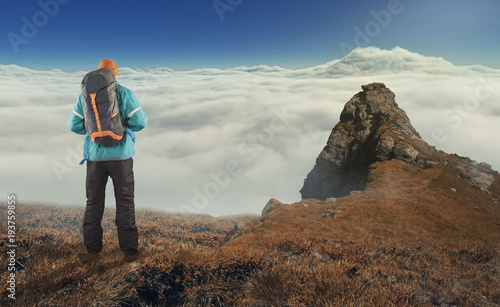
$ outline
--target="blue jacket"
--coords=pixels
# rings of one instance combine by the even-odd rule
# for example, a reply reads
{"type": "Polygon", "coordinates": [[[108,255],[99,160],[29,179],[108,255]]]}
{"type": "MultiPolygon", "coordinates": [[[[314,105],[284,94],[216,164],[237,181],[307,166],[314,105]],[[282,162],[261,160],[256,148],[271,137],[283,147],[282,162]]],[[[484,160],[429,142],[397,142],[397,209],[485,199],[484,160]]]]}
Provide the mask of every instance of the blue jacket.
{"type": "MultiPolygon", "coordinates": [[[[121,142],[111,146],[105,146],[92,142],[88,136],[85,141],[89,161],[98,161],[125,160],[135,155],[135,138],[126,132],[121,142]]],[[[118,106],[122,122],[125,127],[125,120],[129,118],[127,127],[136,132],[141,130],[146,126],[148,119],[145,113],[139,104],[137,98],[133,92],[127,88],[123,87],[116,88],[118,106]]],[[[81,93],[69,119],[68,124],[70,130],[78,134],[85,135],[86,131],[84,127],[84,102],[81,93]]],[[[117,81],[117,86],[120,84],[117,81]]]]}

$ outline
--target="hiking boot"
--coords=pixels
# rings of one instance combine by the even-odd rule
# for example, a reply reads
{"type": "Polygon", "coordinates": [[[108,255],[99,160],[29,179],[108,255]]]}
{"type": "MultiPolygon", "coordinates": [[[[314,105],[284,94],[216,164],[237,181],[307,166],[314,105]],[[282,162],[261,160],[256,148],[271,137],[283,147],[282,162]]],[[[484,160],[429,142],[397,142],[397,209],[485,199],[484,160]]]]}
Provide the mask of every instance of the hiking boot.
{"type": "Polygon", "coordinates": [[[130,255],[125,255],[123,259],[126,262],[132,262],[137,260],[140,254],[139,250],[137,253],[130,255]]]}

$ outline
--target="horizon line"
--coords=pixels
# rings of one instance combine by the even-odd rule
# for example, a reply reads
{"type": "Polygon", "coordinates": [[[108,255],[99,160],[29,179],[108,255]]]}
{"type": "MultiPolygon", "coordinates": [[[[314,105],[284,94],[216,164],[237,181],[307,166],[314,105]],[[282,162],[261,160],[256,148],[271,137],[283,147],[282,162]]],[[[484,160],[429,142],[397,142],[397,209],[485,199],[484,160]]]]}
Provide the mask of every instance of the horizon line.
{"type": "MultiPolygon", "coordinates": [[[[120,69],[130,69],[136,71],[148,72],[160,69],[167,69],[173,72],[190,72],[198,70],[211,69],[225,71],[223,70],[242,69],[248,69],[258,67],[278,68],[280,69],[292,71],[298,71],[321,66],[331,63],[341,61],[352,55],[352,54],[361,50],[365,50],[372,49],[383,52],[394,52],[400,50],[426,58],[430,58],[439,59],[450,63],[456,67],[470,67],[479,66],[500,71],[500,67],[495,67],[483,64],[470,64],[464,65],[456,64],[449,60],[441,56],[425,55],[397,46],[391,49],[385,49],[374,46],[369,46],[367,47],[358,47],[352,50],[346,55],[344,57],[333,59],[329,61],[315,65],[298,68],[289,68],[278,65],[271,65],[263,63],[251,66],[242,65],[238,66],[229,66],[221,68],[219,67],[209,67],[209,66],[183,70],[176,70],[167,66],[157,66],[153,68],[149,66],[143,67],[139,67],[121,66],[120,69]]],[[[15,66],[26,69],[43,72],[61,71],[65,73],[79,73],[88,72],[88,70],[65,70],[57,67],[48,69],[38,69],[13,63],[7,64],[0,64],[0,66],[15,66]]]]}

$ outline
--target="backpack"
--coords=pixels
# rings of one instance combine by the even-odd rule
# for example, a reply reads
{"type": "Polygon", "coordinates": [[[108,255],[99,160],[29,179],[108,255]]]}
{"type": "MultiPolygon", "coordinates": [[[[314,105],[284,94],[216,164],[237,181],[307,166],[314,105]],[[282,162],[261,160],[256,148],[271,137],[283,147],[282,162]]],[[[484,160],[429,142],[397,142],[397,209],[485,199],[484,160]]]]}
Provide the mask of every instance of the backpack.
{"type": "Polygon", "coordinates": [[[85,128],[89,137],[95,143],[110,146],[120,142],[123,137],[125,129],[122,123],[118,107],[116,91],[116,80],[112,71],[106,68],[102,68],[97,70],[89,72],[82,80],[81,85],[81,90],[84,102],[84,106],[85,128]]]}

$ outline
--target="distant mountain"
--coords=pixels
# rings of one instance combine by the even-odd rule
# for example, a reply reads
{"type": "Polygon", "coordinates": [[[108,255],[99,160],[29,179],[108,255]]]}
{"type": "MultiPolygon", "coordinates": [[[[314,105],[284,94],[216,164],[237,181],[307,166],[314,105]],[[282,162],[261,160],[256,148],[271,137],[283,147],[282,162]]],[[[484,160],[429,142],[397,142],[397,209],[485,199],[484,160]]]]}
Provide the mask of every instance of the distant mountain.
{"type": "Polygon", "coordinates": [[[280,76],[297,77],[333,78],[344,76],[359,76],[389,74],[394,74],[406,72],[417,72],[435,74],[467,74],[472,72],[491,73],[498,73],[497,69],[492,68],[480,65],[464,66],[458,66],[440,57],[424,56],[407,50],[400,47],[396,47],[391,50],[384,50],[376,47],[356,48],[342,59],[337,59],[327,63],[316,66],[300,69],[288,69],[277,66],[257,65],[259,66],[227,68],[225,72],[234,71],[253,73],[280,74],[280,76]]]}
{"type": "Polygon", "coordinates": [[[396,47],[391,50],[385,50],[374,47],[356,48],[344,58],[313,67],[295,71],[293,75],[325,78],[343,76],[392,74],[406,72],[418,72],[436,74],[448,74],[452,73],[461,74],[474,71],[477,72],[490,73],[497,72],[498,70],[480,65],[466,66],[457,66],[439,57],[424,56],[407,50],[400,47],[396,47]]]}
{"type": "Polygon", "coordinates": [[[318,75],[342,75],[365,74],[372,74],[395,73],[406,71],[425,71],[435,73],[440,71],[448,73],[456,68],[453,64],[441,58],[423,56],[419,54],[411,52],[398,46],[391,50],[384,50],[374,47],[367,48],[359,48],[354,50],[345,57],[340,60],[331,62],[321,66],[314,70],[318,75]]]}

